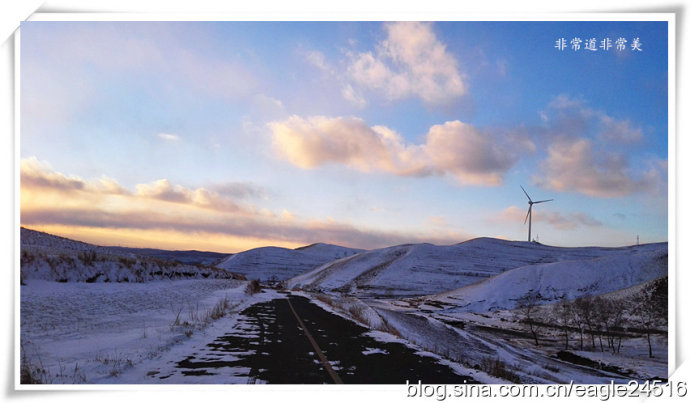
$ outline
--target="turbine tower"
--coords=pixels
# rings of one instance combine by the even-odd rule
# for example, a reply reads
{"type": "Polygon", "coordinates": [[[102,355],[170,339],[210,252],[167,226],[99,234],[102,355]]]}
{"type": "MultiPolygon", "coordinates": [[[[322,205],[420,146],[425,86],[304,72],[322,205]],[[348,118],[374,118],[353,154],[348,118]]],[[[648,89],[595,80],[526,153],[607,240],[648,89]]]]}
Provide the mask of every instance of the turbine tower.
{"type": "Polygon", "coordinates": [[[521,188],[527,197],[529,206],[527,214],[525,219],[525,223],[527,223],[528,218],[529,220],[528,235],[528,242],[531,242],[531,229],[532,223],[531,225],[532,217],[532,205],[537,204],[545,202],[553,201],[554,199],[543,200],[539,201],[532,201],[532,200],[523,187],[520,185],[521,188]]]}

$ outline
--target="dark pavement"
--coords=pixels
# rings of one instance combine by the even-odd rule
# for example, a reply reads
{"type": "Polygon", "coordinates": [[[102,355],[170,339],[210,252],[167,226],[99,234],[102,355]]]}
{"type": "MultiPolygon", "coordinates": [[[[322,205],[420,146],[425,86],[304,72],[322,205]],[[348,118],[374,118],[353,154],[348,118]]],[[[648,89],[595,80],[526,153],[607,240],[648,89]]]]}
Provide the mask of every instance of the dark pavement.
{"type": "MultiPolygon", "coordinates": [[[[231,331],[215,340],[197,353],[177,363],[177,367],[183,375],[191,377],[217,375],[214,371],[224,367],[249,368],[250,382],[286,384],[312,384],[333,383],[333,377],[328,374],[294,315],[286,299],[275,299],[270,301],[253,305],[241,312],[239,320],[231,331]]],[[[346,384],[403,384],[408,380],[412,383],[420,380],[425,383],[475,383],[471,378],[455,374],[449,367],[440,364],[432,358],[418,355],[415,351],[400,343],[378,341],[366,334],[369,330],[322,309],[304,297],[288,296],[295,310],[339,377],[346,384]]],[[[220,376],[217,383],[224,383],[220,376]]]]}

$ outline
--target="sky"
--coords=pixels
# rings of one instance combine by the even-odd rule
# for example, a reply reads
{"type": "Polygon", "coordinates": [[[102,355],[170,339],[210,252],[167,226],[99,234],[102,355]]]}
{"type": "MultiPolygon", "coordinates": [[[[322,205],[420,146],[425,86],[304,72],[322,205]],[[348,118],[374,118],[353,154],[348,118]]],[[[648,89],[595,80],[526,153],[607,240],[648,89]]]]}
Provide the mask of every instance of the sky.
{"type": "Polygon", "coordinates": [[[480,236],[526,241],[527,191],[533,200],[555,199],[533,207],[532,237],[546,244],[561,246],[619,246],[668,240],[668,45],[667,22],[64,22],[30,21],[21,24],[20,93],[20,211],[23,226],[97,244],[235,252],[262,246],[296,247],[319,242],[369,249],[414,242],[449,245],[480,236]],[[608,51],[600,46],[607,37],[612,41],[608,51]],[[585,48],[593,38],[596,52],[585,48]],[[562,37],[566,47],[556,47],[562,37]]]}

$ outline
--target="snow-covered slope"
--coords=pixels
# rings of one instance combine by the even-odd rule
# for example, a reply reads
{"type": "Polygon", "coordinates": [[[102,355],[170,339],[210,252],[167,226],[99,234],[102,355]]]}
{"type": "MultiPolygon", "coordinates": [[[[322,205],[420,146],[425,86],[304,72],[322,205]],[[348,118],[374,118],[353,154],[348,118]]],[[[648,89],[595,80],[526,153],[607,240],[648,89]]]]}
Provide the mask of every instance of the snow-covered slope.
{"type": "MultiPolygon", "coordinates": [[[[287,284],[292,288],[341,291],[360,296],[421,296],[457,289],[516,268],[540,264],[571,261],[584,261],[607,256],[628,256],[636,248],[600,248],[596,247],[560,248],[533,243],[510,241],[488,238],[478,238],[463,243],[450,246],[438,246],[426,244],[403,245],[369,251],[328,263],[292,279],[287,284]]],[[[653,249],[663,247],[658,245],[640,246],[640,250],[653,249]]]]}
{"type": "Polygon", "coordinates": [[[568,261],[527,266],[506,272],[478,283],[455,290],[424,298],[425,303],[436,306],[441,305],[445,308],[444,312],[481,312],[516,308],[519,299],[531,293],[536,295],[536,304],[556,302],[563,295],[570,300],[587,295],[597,295],[628,288],[667,275],[667,243],[645,245],[638,248],[626,248],[627,253],[621,253],[592,259],[568,261]]]}
{"type": "MultiPolygon", "coordinates": [[[[110,248],[90,244],[83,242],[70,239],[22,227],[20,230],[20,242],[22,249],[32,249],[37,248],[43,251],[51,251],[55,253],[87,252],[93,252],[101,254],[114,254],[110,248]]],[[[131,256],[131,253],[121,253],[121,255],[131,256]]]]}
{"type": "Polygon", "coordinates": [[[335,245],[319,243],[295,249],[289,249],[277,247],[264,247],[253,249],[235,254],[217,264],[217,267],[245,275],[248,279],[271,280],[284,280],[329,262],[359,253],[361,250],[348,248],[335,245]]]}
{"type": "Polygon", "coordinates": [[[192,250],[166,250],[147,248],[141,248],[121,247],[107,247],[115,253],[126,254],[130,253],[135,255],[144,256],[148,256],[164,260],[175,261],[186,264],[199,264],[212,266],[231,255],[227,253],[222,253],[202,251],[192,250]]]}
{"type": "Polygon", "coordinates": [[[152,257],[142,256],[115,248],[94,245],[24,228],[21,228],[20,238],[21,248],[20,262],[21,280],[35,279],[64,282],[142,282],[159,279],[223,278],[229,279],[242,277],[225,270],[198,264],[186,264],[152,257]]]}

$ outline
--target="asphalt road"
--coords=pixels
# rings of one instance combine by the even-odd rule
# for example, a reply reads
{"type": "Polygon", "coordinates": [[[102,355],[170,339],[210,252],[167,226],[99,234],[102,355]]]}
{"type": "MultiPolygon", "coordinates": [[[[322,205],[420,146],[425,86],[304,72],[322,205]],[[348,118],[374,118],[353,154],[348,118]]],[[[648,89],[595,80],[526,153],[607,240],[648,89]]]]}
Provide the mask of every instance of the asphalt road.
{"type": "MultiPolygon", "coordinates": [[[[324,384],[340,380],[344,383],[365,384],[403,384],[407,381],[430,383],[474,383],[471,378],[455,374],[449,367],[440,364],[432,358],[419,355],[413,350],[400,343],[378,341],[367,334],[367,329],[324,310],[303,297],[288,296],[295,313],[286,299],[276,299],[251,306],[240,313],[240,318],[234,328],[199,351],[176,364],[178,370],[186,377],[218,376],[219,370],[225,367],[248,368],[250,382],[286,384],[324,384]],[[324,357],[338,376],[328,373],[324,364],[324,357]],[[296,312],[313,340],[309,340],[297,319],[296,312]],[[314,344],[323,352],[322,356],[316,352],[314,344]]],[[[218,383],[224,383],[222,377],[218,377],[218,383]]]]}

